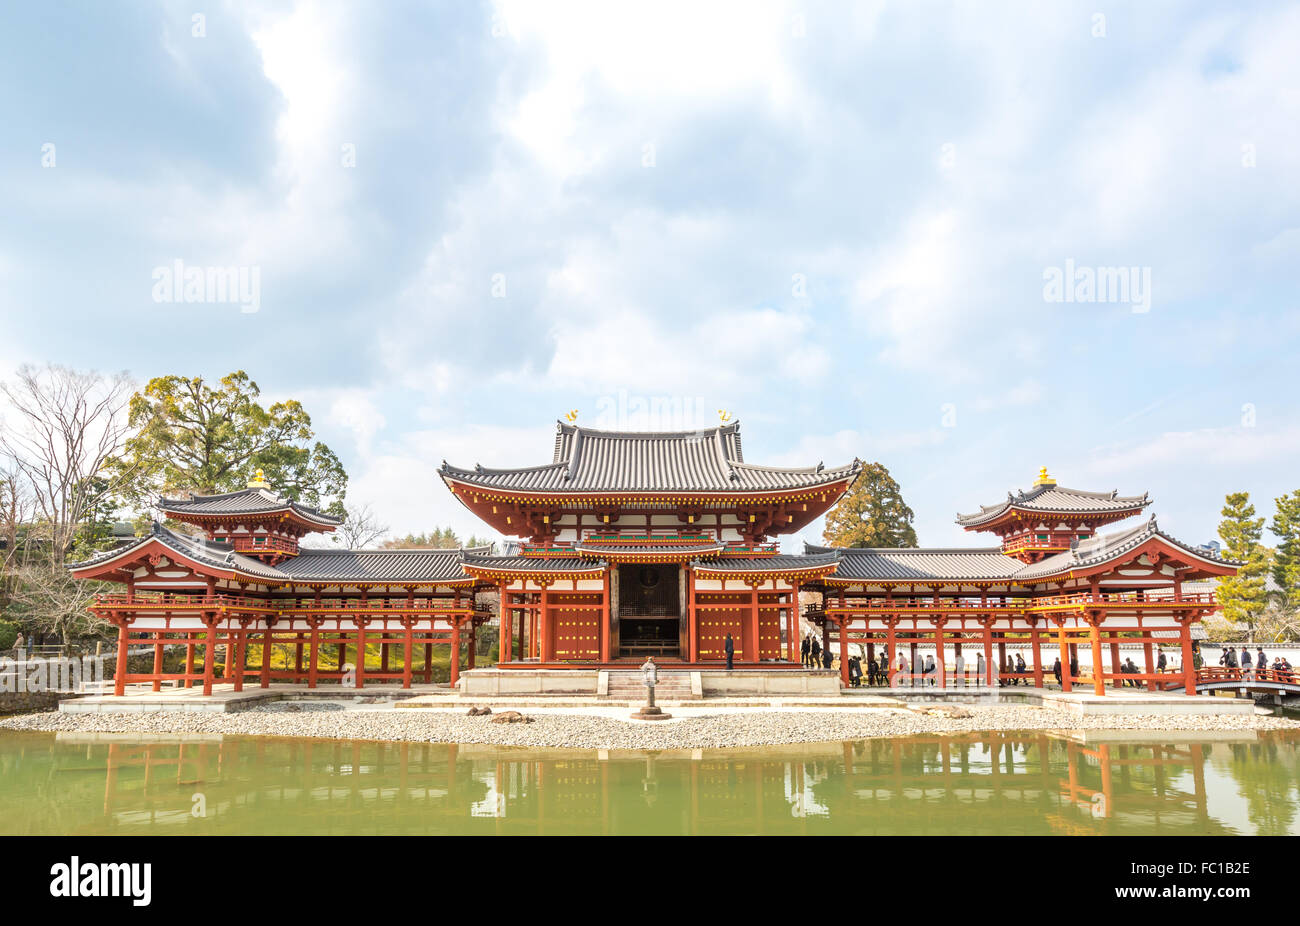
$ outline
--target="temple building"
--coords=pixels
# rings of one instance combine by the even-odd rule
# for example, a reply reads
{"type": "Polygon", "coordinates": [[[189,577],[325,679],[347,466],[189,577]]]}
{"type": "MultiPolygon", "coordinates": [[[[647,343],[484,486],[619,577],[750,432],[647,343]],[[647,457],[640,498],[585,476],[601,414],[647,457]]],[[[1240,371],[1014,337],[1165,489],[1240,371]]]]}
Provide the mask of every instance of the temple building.
{"type": "MultiPolygon", "coordinates": [[[[1101,528],[1143,513],[1149,498],[1062,488],[1043,470],[1033,487],[957,520],[967,530],[995,534],[995,547],[864,549],[806,546],[802,554],[781,553],[779,536],[797,533],[829,510],[855,482],[862,463],[785,469],[745,462],[738,423],[680,432],[609,432],[558,422],[550,461],[511,470],[442,465],[438,473],[457,499],[490,527],[517,540],[502,550],[337,550],[300,546],[303,535],[335,530],[338,520],[280,497],[259,477],[243,492],[159,501],[162,512],[203,532],[195,537],[156,525],[151,535],[73,567],[74,575],[122,583],[124,592],[98,597],[92,609],[120,628],[117,692],[128,682],[215,684],[219,651],[222,681],[307,684],[429,681],[432,646],[450,646],[452,684],[458,682],[462,647],[475,669],[474,628],[498,619],[501,655],[491,671],[605,669],[637,665],[649,655],[668,667],[722,669],[729,635],[737,670],[800,671],[801,616],[843,653],[878,659],[896,684],[972,685],[977,657],[983,655],[986,685],[1008,675],[1007,645],[1033,654],[1022,680],[1041,687],[1054,658],[1061,659],[1065,691],[1087,678],[1096,694],[1127,679],[1162,688],[1172,680],[1194,693],[1191,626],[1217,607],[1213,594],[1183,590],[1188,581],[1235,574],[1236,565],[1162,533],[1153,518],[1103,534],[1101,528]],[[127,647],[144,643],[154,647],[153,672],[126,674],[127,647]],[[1185,670],[1182,677],[1156,671],[1154,646],[1176,645],[1185,670]],[[1119,671],[1119,642],[1144,646],[1144,672],[1119,671]],[[163,672],[163,646],[183,642],[187,656],[183,672],[163,672]],[[938,666],[928,675],[918,672],[917,646],[935,647],[938,666]],[[276,644],[292,647],[292,665],[275,666],[269,655],[276,644]],[[1076,669],[1079,645],[1089,646],[1095,671],[1076,669]],[[800,613],[801,591],[818,602],[800,613]],[[261,657],[248,665],[250,640],[261,657]],[[379,659],[354,658],[377,647],[379,659]]],[[[849,684],[849,661],[840,660],[841,683],[849,684]]]]}

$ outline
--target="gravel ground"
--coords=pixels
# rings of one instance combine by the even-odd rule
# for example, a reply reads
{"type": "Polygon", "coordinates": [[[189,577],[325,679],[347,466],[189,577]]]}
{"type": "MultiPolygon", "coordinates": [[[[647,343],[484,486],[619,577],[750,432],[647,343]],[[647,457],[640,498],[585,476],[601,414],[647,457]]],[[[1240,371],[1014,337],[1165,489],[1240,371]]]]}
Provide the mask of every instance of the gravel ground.
{"type": "Polygon", "coordinates": [[[530,724],[493,723],[489,718],[435,710],[345,709],[341,704],[300,702],[296,711],[280,703],[231,714],[63,714],[52,712],[0,719],[0,729],[83,732],[252,735],[575,748],[644,749],[741,747],[793,743],[825,742],[938,733],[1035,730],[1250,731],[1300,729],[1300,722],[1269,716],[1148,716],[1077,718],[1055,710],[1024,706],[970,707],[970,718],[938,717],[906,710],[830,711],[768,710],[706,715],[653,723],[579,714],[537,713],[530,724]]]}

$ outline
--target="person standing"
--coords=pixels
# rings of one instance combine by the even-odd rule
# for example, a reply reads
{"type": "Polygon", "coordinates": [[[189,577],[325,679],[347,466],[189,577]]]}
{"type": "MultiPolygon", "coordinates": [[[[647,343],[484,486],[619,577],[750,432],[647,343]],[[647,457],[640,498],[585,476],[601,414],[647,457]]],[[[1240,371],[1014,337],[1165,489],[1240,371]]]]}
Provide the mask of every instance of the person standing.
{"type": "Polygon", "coordinates": [[[731,634],[727,633],[724,643],[724,650],[726,658],[726,668],[729,672],[733,669],[734,651],[734,642],[731,634]]]}
{"type": "Polygon", "coordinates": [[[810,646],[811,668],[816,668],[820,667],[821,646],[819,641],[816,636],[813,636],[810,646]]]}
{"type": "Polygon", "coordinates": [[[926,656],[925,667],[925,672],[928,678],[928,686],[933,687],[936,683],[936,678],[937,668],[935,659],[933,655],[926,656]]]}
{"type": "Polygon", "coordinates": [[[1156,665],[1157,671],[1163,673],[1167,666],[1167,658],[1164,651],[1160,650],[1158,654],[1157,663],[1156,665]]]}
{"type": "Polygon", "coordinates": [[[977,654],[975,683],[976,687],[984,687],[987,668],[984,656],[982,651],[977,654]]]}
{"type": "Polygon", "coordinates": [[[1240,667],[1242,670],[1242,678],[1248,680],[1252,678],[1252,669],[1253,667],[1251,654],[1248,648],[1243,647],[1240,654],[1240,667]]]}
{"type": "Polygon", "coordinates": [[[801,665],[806,668],[809,666],[810,644],[808,636],[806,634],[801,643],[801,665]]]}
{"type": "Polygon", "coordinates": [[[1058,686],[1063,686],[1062,664],[1059,655],[1055,660],[1053,668],[1053,672],[1058,686]]]}

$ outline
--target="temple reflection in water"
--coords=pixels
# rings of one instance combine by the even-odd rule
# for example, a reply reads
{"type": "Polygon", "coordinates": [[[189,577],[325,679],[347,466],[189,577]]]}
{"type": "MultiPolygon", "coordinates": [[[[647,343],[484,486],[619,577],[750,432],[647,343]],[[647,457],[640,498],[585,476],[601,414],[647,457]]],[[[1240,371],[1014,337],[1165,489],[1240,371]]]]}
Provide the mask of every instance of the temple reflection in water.
{"type": "MultiPolygon", "coordinates": [[[[9,832],[142,832],[231,833],[612,834],[1093,834],[1287,832],[1294,828],[1288,797],[1297,786],[1294,773],[1253,782],[1240,759],[1262,749],[1296,751],[1296,739],[1181,740],[1164,744],[1043,732],[978,734],[771,747],[759,751],[709,750],[651,753],[523,749],[439,744],[217,737],[152,743],[71,734],[25,740],[21,764],[0,760],[0,772],[24,767],[44,783],[9,816],[9,832]]],[[[1259,757],[1276,772],[1276,757],[1259,757]]]]}

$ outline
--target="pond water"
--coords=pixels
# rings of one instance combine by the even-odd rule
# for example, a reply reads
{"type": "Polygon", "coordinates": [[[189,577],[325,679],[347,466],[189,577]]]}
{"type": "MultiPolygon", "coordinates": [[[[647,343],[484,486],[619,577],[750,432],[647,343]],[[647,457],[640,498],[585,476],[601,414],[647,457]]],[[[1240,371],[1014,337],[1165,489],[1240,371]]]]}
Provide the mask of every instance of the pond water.
{"type": "Polygon", "coordinates": [[[644,753],[246,737],[217,737],[143,741],[138,737],[0,732],[0,834],[810,834],[1168,834],[1295,834],[1300,832],[1300,734],[1181,735],[1142,733],[983,733],[745,749],[644,753]]]}

